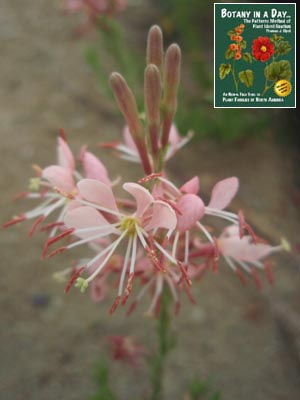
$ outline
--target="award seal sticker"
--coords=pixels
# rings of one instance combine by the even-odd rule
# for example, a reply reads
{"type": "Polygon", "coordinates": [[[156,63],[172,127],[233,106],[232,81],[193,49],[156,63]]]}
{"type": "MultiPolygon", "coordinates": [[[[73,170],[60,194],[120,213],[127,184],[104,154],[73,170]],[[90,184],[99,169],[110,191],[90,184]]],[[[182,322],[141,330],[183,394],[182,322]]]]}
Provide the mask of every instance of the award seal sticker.
{"type": "Polygon", "coordinates": [[[292,87],[291,83],[287,80],[286,79],[282,79],[278,81],[277,81],[274,86],[274,91],[276,95],[280,97],[284,97],[288,96],[291,92],[292,91],[292,87]]]}

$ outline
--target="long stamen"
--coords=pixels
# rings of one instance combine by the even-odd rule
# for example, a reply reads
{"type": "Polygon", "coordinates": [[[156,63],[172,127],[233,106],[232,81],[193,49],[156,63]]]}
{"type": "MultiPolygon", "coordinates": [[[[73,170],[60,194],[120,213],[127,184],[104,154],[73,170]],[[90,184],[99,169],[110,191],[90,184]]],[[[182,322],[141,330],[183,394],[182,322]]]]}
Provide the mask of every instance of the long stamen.
{"type": "MultiPolygon", "coordinates": [[[[78,246],[85,243],[96,240],[109,235],[112,232],[110,231],[105,231],[107,232],[103,232],[99,233],[96,235],[85,238],[70,244],[71,245],[66,246],[66,249],[70,249],[78,246]]],[[[77,232],[75,230],[74,234],[76,235],[77,232]]]]}
{"type": "Polygon", "coordinates": [[[115,227],[120,224],[118,223],[114,223],[116,224],[108,224],[100,226],[95,226],[91,227],[83,228],[76,229],[76,234],[81,233],[79,234],[86,233],[93,231],[99,231],[107,229],[110,229],[111,233],[115,233],[119,231],[114,231],[110,228],[115,227]]]}
{"type": "Polygon", "coordinates": [[[151,315],[153,315],[153,312],[156,306],[160,296],[162,292],[163,286],[163,276],[161,275],[157,276],[156,285],[155,293],[154,293],[152,301],[148,310],[146,314],[151,315]]]}
{"type": "Polygon", "coordinates": [[[142,184],[148,182],[154,179],[156,179],[162,176],[162,173],[152,173],[152,174],[145,176],[137,181],[139,182],[137,183],[142,184]]]}
{"type": "Polygon", "coordinates": [[[209,241],[213,244],[214,244],[213,238],[212,237],[206,228],[205,228],[198,220],[197,225],[200,229],[205,235],[209,241]]]}
{"type": "Polygon", "coordinates": [[[105,254],[109,251],[108,255],[105,258],[98,268],[95,270],[93,274],[88,277],[86,281],[88,283],[94,279],[100,272],[106,264],[109,259],[120,243],[128,232],[129,231],[125,230],[120,237],[116,240],[107,248],[102,251],[87,264],[87,268],[89,268],[95,262],[105,254]]]}
{"type": "Polygon", "coordinates": [[[71,288],[76,281],[82,273],[86,268],[85,266],[82,266],[74,272],[64,289],[65,293],[68,293],[71,288]]]}
{"type": "Polygon", "coordinates": [[[137,251],[137,235],[135,234],[133,238],[132,248],[132,252],[130,266],[129,277],[127,285],[125,291],[125,295],[122,301],[122,305],[125,305],[130,294],[132,290],[132,286],[134,277],[134,271],[136,259],[137,251]]]}
{"type": "Polygon", "coordinates": [[[4,228],[6,228],[11,226],[22,222],[26,220],[27,219],[25,215],[21,215],[14,217],[12,220],[8,221],[1,226],[4,228]]]}
{"type": "Polygon", "coordinates": [[[132,245],[132,236],[129,237],[128,245],[126,250],[125,257],[121,274],[118,291],[118,296],[121,296],[123,289],[126,272],[129,259],[129,257],[132,245]]]}
{"type": "Polygon", "coordinates": [[[190,238],[189,231],[186,231],[185,234],[185,249],[184,260],[184,264],[186,265],[188,264],[189,254],[189,244],[190,238]]]}
{"type": "Polygon", "coordinates": [[[205,214],[207,215],[216,216],[223,219],[231,222],[236,225],[238,224],[238,220],[228,216],[224,215],[220,213],[214,212],[207,212],[205,208],[205,214]]]}
{"type": "Polygon", "coordinates": [[[174,258],[176,258],[177,247],[180,234],[178,231],[177,231],[175,235],[174,242],[173,241],[172,256],[174,258]]]}
{"type": "Polygon", "coordinates": [[[28,236],[31,237],[32,237],[32,236],[36,230],[38,226],[39,225],[44,221],[46,217],[42,215],[42,216],[39,217],[33,224],[29,232],[28,231],[28,236]]]}
{"type": "Polygon", "coordinates": [[[57,241],[63,238],[72,234],[75,230],[74,228],[71,228],[64,231],[58,235],[54,237],[48,239],[45,244],[42,253],[42,257],[45,258],[47,251],[49,247],[50,246],[57,241]]]}

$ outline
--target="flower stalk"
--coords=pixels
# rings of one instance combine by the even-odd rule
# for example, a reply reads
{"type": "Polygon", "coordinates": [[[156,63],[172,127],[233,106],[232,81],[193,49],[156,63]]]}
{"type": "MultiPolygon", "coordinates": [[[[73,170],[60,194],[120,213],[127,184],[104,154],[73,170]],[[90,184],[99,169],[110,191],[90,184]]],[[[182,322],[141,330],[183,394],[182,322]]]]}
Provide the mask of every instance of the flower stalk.
{"type": "Polygon", "coordinates": [[[151,359],[151,372],[152,392],[150,400],[163,400],[163,385],[162,385],[165,366],[165,363],[167,356],[174,346],[175,342],[174,337],[170,330],[171,326],[171,322],[169,306],[170,305],[171,297],[169,292],[166,287],[164,287],[162,293],[160,301],[160,306],[158,319],[157,324],[158,347],[157,352],[151,359]]]}

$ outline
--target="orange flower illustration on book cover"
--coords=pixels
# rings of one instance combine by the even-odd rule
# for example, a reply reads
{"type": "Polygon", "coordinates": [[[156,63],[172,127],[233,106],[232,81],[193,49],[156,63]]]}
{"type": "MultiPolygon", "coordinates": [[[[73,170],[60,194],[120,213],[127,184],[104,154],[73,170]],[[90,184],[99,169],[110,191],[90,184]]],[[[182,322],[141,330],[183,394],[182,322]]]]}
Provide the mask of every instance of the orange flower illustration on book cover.
{"type": "Polygon", "coordinates": [[[255,79],[254,71],[250,67],[252,63],[261,63],[261,72],[255,72],[262,74],[265,78],[265,83],[261,90],[261,95],[265,96],[269,90],[279,81],[284,80],[290,82],[292,75],[291,63],[283,57],[290,52],[292,48],[289,42],[282,36],[274,34],[270,37],[266,36],[258,36],[246,41],[243,35],[248,27],[241,23],[227,32],[230,42],[227,47],[224,54],[226,62],[219,64],[219,77],[221,80],[231,78],[233,89],[237,92],[246,88],[250,88],[253,84],[255,79]]]}

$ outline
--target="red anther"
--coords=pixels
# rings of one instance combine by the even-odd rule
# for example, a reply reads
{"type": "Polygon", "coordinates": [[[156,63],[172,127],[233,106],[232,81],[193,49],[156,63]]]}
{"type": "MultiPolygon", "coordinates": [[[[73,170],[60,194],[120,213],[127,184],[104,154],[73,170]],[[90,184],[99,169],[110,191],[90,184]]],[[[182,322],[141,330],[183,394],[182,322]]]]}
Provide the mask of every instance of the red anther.
{"type": "Polygon", "coordinates": [[[73,233],[76,230],[73,228],[71,228],[64,231],[58,235],[54,237],[48,239],[45,244],[42,253],[42,257],[45,258],[47,251],[49,247],[50,246],[54,243],[63,238],[73,233]]]}
{"type": "Polygon", "coordinates": [[[155,267],[156,267],[157,270],[161,272],[165,272],[165,270],[161,264],[154,250],[152,250],[148,245],[145,249],[147,253],[147,254],[155,267]]]}
{"type": "Polygon", "coordinates": [[[137,181],[139,182],[138,183],[142,184],[150,181],[157,178],[162,176],[162,173],[152,173],[152,174],[145,176],[137,181]]]}
{"type": "Polygon", "coordinates": [[[183,215],[182,211],[176,206],[176,203],[168,199],[166,199],[162,197],[158,197],[158,200],[160,200],[166,203],[174,210],[177,215],[183,215]]]}
{"type": "Polygon", "coordinates": [[[47,258],[51,258],[58,254],[62,253],[67,250],[67,247],[61,247],[51,252],[47,257],[47,258]]]}
{"type": "Polygon", "coordinates": [[[175,306],[175,315],[178,315],[180,310],[181,305],[179,301],[176,301],[175,306]]]}
{"type": "Polygon", "coordinates": [[[269,262],[265,262],[264,264],[264,268],[267,279],[270,285],[273,285],[274,283],[274,279],[271,267],[271,264],[269,262]]]}
{"type": "Polygon", "coordinates": [[[70,193],[63,191],[57,187],[54,188],[55,192],[56,192],[64,197],[66,197],[68,199],[72,200],[76,197],[71,193],[70,193]]]}
{"type": "Polygon", "coordinates": [[[137,305],[137,301],[133,301],[129,307],[126,313],[126,316],[129,316],[135,309],[137,305]]]}
{"type": "Polygon", "coordinates": [[[38,218],[36,220],[33,224],[31,228],[28,233],[28,236],[31,237],[32,237],[32,236],[36,230],[36,229],[38,226],[39,225],[44,221],[46,217],[42,215],[38,218]]]}
{"type": "Polygon", "coordinates": [[[18,193],[17,194],[13,196],[12,200],[15,201],[22,198],[26,197],[31,192],[25,191],[18,193]]]}
{"type": "Polygon", "coordinates": [[[262,284],[257,272],[258,271],[254,268],[253,267],[251,272],[254,280],[255,284],[260,291],[262,288],[262,284]]]}
{"type": "Polygon", "coordinates": [[[59,131],[58,129],[60,137],[66,142],[67,142],[67,139],[65,131],[63,128],[59,128],[59,131]]]}
{"type": "Polygon", "coordinates": [[[121,142],[119,141],[110,141],[112,142],[99,143],[98,146],[102,148],[110,148],[115,149],[116,147],[117,146],[121,144],[121,142]]]}
{"type": "Polygon", "coordinates": [[[187,273],[187,271],[185,267],[183,265],[181,261],[177,260],[177,264],[179,267],[181,271],[182,275],[182,276],[179,281],[178,284],[182,282],[183,278],[185,280],[188,286],[191,286],[192,284],[192,282],[189,277],[187,273]]]}
{"type": "Polygon", "coordinates": [[[42,231],[40,232],[51,230],[53,228],[60,227],[64,225],[64,223],[62,222],[53,222],[51,223],[46,224],[38,230],[42,231]]]}
{"type": "Polygon", "coordinates": [[[235,271],[235,272],[237,275],[242,285],[245,285],[243,286],[247,285],[247,280],[245,276],[242,271],[238,268],[235,271]]]}
{"type": "Polygon", "coordinates": [[[3,228],[7,228],[8,227],[22,222],[26,220],[26,219],[25,215],[20,215],[16,217],[9,221],[8,221],[2,225],[3,228]]]}
{"type": "Polygon", "coordinates": [[[119,305],[121,298],[122,297],[118,295],[114,301],[111,307],[109,312],[111,316],[114,313],[119,305]]]}
{"type": "Polygon", "coordinates": [[[214,252],[213,263],[212,270],[214,273],[218,271],[218,263],[220,254],[219,251],[218,242],[216,238],[214,237],[213,236],[214,246],[214,252]]]}
{"type": "Polygon", "coordinates": [[[66,293],[68,293],[71,288],[77,279],[82,273],[86,268],[85,266],[82,266],[73,273],[70,279],[66,285],[64,291],[66,293]]]}
{"type": "Polygon", "coordinates": [[[257,235],[255,233],[251,226],[246,222],[242,211],[241,210],[238,212],[239,226],[239,235],[241,239],[244,235],[244,231],[245,231],[250,235],[252,239],[254,244],[261,243],[265,243],[266,245],[267,241],[265,239],[261,238],[257,235]]]}
{"type": "Polygon", "coordinates": [[[123,298],[122,303],[123,307],[125,305],[132,290],[133,281],[135,276],[134,272],[133,274],[132,272],[129,276],[127,284],[125,291],[125,294],[123,298]]]}
{"type": "Polygon", "coordinates": [[[245,220],[244,215],[242,210],[239,210],[238,213],[239,229],[239,235],[240,239],[242,239],[244,235],[244,230],[245,220]]]}

